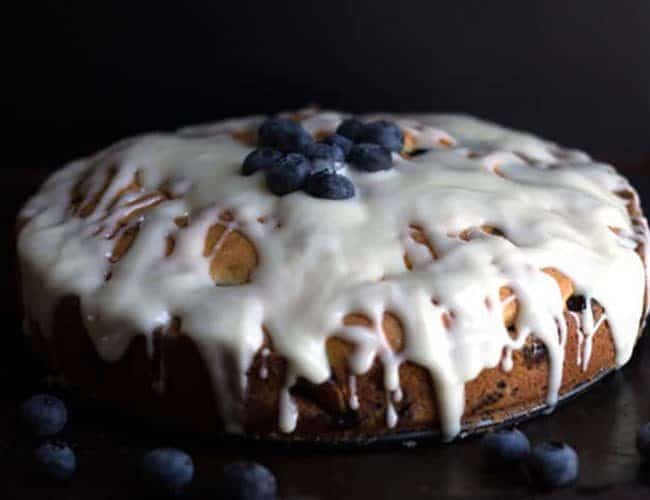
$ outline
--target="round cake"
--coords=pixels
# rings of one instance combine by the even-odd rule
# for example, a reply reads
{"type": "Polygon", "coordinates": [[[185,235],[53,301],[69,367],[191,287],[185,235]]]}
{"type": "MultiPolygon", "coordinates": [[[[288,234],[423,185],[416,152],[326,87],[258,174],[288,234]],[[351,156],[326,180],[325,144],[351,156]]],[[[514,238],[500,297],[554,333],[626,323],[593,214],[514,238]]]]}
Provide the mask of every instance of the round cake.
{"type": "Polygon", "coordinates": [[[592,160],[587,154],[468,116],[445,114],[359,116],[309,109],[270,118],[257,116],[126,139],[90,157],[73,162],[52,175],[18,215],[17,248],[26,334],[63,384],[86,396],[135,415],[173,423],[186,430],[294,440],[338,442],[425,432],[447,439],[553,406],[562,398],[629,360],[648,311],[647,276],[648,227],[636,191],[611,166],[592,160]]]}

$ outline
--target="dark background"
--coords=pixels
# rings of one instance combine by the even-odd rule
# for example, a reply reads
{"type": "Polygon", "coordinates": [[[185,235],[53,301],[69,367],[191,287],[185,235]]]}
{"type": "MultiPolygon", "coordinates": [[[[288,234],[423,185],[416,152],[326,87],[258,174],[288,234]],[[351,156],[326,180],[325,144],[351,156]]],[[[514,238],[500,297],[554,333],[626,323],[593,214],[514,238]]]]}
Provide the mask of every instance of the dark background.
{"type": "Polygon", "coordinates": [[[650,8],[648,0],[520,1],[308,1],[295,2],[230,0],[170,1],[48,1],[21,1],[7,27],[14,32],[9,48],[10,111],[17,137],[11,143],[20,162],[33,167],[53,167],[123,136],[151,129],[172,129],[182,125],[249,113],[272,112],[313,103],[356,111],[378,110],[457,110],[476,114],[513,126],[532,130],[562,143],[595,152],[644,154],[650,152],[650,8]]]}
{"type": "MultiPolygon", "coordinates": [[[[413,450],[296,453],[192,439],[183,441],[142,431],[112,414],[90,410],[67,399],[72,415],[64,437],[77,452],[81,470],[71,484],[57,487],[37,481],[29,462],[33,444],[17,434],[14,417],[18,402],[34,391],[40,373],[22,342],[13,273],[11,233],[19,206],[53,168],[130,134],[252,113],[269,113],[312,103],[355,111],[462,111],[535,132],[616,164],[639,190],[643,199],[650,198],[650,0],[444,1],[308,1],[296,2],[228,0],[160,1],[48,1],[18,1],[2,8],[3,34],[8,35],[2,66],[11,133],[3,135],[4,161],[0,163],[0,228],[0,282],[3,287],[0,363],[0,471],[0,499],[120,499],[132,497],[129,464],[151,447],[171,444],[187,449],[195,458],[199,488],[209,484],[225,462],[245,458],[262,461],[277,474],[284,498],[391,498],[393,494],[411,498],[537,498],[536,492],[514,476],[503,479],[484,471],[476,439],[445,447],[423,447],[413,450]]],[[[650,347],[648,335],[630,364],[572,404],[522,427],[534,441],[551,438],[569,441],[578,449],[583,466],[577,487],[559,492],[557,498],[648,498],[650,472],[641,468],[632,444],[638,424],[650,416],[650,347]]],[[[207,498],[199,491],[193,498],[207,498]]]]}

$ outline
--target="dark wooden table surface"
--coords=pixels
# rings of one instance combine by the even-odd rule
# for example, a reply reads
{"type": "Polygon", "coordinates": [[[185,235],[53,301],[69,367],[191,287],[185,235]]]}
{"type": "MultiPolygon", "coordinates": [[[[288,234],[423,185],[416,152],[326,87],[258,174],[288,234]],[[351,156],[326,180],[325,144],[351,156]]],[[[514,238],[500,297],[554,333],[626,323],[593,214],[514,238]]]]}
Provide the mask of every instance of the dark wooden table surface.
{"type": "MultiPolygon", "coordinates": [[[[192,498],[215,498],[212,488],[223,464],[238,459],[253,459],[266,465],[277,475],[282,499],[313,499],[538,498],[650,499],[650,471],[642,467],[634,446],[635,433],[639,423],[650,419],[650,334],[643,339],[633,359],[625,368],[603,380],[586,393],[559,408],[551,415],[539,417],[521,426],[534,442],[546,439],[564,440],[576,447],[581,459],[581,477],[575,486],[548,494],[539,492],[527,485],[516,471],[504,476],[495,476],[483,468],[476,439],[445,445],[421,444],[413,448],[401,447],[347,450],[292,449],[167,435],[106,411],[86,407],[82,402],[70,401],[71,417],[63,436],[75,449],[78,459],[78,473],[67,485],[47,484],[34,476],[29,460],[34,444],[16,429],[15,413],[18,402],[38,388],[39,372],[22,343],[14,301],[15,291],[11,276],[10,234],[16,211],[46,175],[46,170],[0,169],[0,214],[5,240],[0,246],[4,297],[0,309],[4,322],[3,343],[0,349],[0,499],[91,499],[95,500],[142,498],[133,485],[133,464],[146,449],[164,445],[180,446],[193,454],[196,466],[195,482],[188,496],[192,498]]],[[[650,155],[645,154],[598,155],[618,166],[640,190],[643,199],[650,200],[650,155]]]]}

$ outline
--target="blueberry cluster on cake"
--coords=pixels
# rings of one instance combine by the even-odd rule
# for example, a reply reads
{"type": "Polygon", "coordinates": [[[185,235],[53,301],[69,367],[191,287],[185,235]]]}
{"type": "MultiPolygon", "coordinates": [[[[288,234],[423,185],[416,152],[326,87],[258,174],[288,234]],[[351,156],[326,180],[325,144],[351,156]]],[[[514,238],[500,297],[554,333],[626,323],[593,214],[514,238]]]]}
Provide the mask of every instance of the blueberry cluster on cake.
{"type": "Polygon", "coordinates": [[[64,383],[83,394],[135,414],[175,423],[187,430],[318,441],[351,440],[429,430],[446,439],[555,404],[560,397],[629,361],[647,313],[648,227],[635,189],[612,167],[545,140],[467,116],[437,114],[352,116],[342,113],[309,109],[270,117],[250,117],[124,140],[90,157],[75,161],[53,174],[19,214],[17,242],[26,332],[64,383]]]}

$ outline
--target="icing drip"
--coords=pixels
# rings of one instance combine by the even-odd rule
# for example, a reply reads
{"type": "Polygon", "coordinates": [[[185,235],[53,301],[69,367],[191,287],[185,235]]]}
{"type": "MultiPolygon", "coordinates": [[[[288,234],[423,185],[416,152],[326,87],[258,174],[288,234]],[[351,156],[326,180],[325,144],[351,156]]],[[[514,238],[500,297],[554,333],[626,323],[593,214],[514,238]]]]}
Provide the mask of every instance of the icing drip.
{"type": "Polygon", "coordinates": [[[585,371],[587,370],[589,362],[591,358],[592,347],[593,343],[593,336],[598,330],[602,323],[606,320],[606,316],[603,314],[592,328],[590,334],[586,335],[584,350],[583,360],[582,365],[582,370],[585,371]]]}
{"type": "Polygon", "coordinates": [[[290,433],[294,431],[299,417],[297,406],[290,393],[290,389],[295,382],[296,377],[290,374],[287,378],[287,382],[280,392],[279,409],[279,429],[285,433],[290,433]]]}
{"type": "Polygon", "coordinates": [[[501,369],[505,372],[510,372],[513,367],[513,352],[511,347],[505,347],[501,363],[501,369]]]}
{"type": "Polygon", "coordinates": [[[266,358],[269,356],[270,352],[268,348],[263,348],[261,352],[262,360],[262,364],[260,368],[259,375],[260,379],[267,379],[268,377],[268,368],[266,362],[266,358]]]}
{"type": "Polygon", "coordinates": [[[580,315],[574,312],[570,312],[577,326],[576,331],[578,336],[577,357],[577,365],[580,366],[582,371],[587,371],[591,357],[593,342],[593,338],[601,326],[607,319],[606,313],[602,312],[597,321],[594,321],[594,316],[590,298],[585,298],[586,306],[580,315]]]}
{"type": "Polygon", "coordinates": [[[583,357],[582,353],[583,349],[584,339],[585,336],[582,330],[580,322],[580,316],[576,313],[570,310],[569,313],[573,319],[576,326],[577,344],[576,365],[582,367],[583,365],[582,361],[583,357]]]}
{"type": "Polygon", "coordinates": [[[353,410],[359,410],[359,401],[357,393],[357,387],[356,376],[352,375],[348,379],[348,383],[350,394],[349,403],[349,407],[353,410]]]}
{"type": "MultiPolygon", "coordinates": [[[[246,392],[246,372],[264,343],[263,324],[275,352],[286,359],[289,373],[280,395],[279,428],[290,433],[298,423],[297,407],[290,390],[298,376],[316,385],[331,377],[325,344],[334,334],[355,346],[349,362],[349,408],[359,408],[355,377],[368,371],[377,357],[382,361],[386,394],[386,422],[390,428],[398,423],[393,402],[401,400],[399,366],[407,360],[430,372],[443,432],[448,439],[461,432],[465,384],[487,368],[512,369],[512,355],[532,334],[545,345],[549,360],[548,404],[556,403],[561,380],[567,332],[564,301],[556,280],[542,270],[553,269],[570,279],[576,292],[598,301],[606,312],[620,366],[630,358],[645,311],[646,269],[636,251],[648,252],[648,225],[641,213],[627,213],[638,208],[638,197],[627,181],[608,166],[538,138],[461,115],[376,116],[396,121],[424,153],[410,158],[394,155],[395,169],[371,174],[341,167],[358,189],[355,198],[343,201],[318,200],[299,192],[279,198],[266,191],[262,175],[240,176],[239,165],[251,147],[231,137],[237,131],[254,129],[263,117],[254,117],[181,130],[178,134],[144,136],[119,143],[90,158],[74,162],[52,176],[20,213],[31,220],[20,233],[18,245],[27,316],[48,337],[56,304],[65,295],[79,296],[85,325],[100,357],[110,362],[121,358],[136,332],[147,334],[151,356],[153,331],[165,331],[174,317],[182,320],[183,332],[193,340],[206,362],[228,432],[243,430],[237,404],[246,392]],[[256,250],[258,263],[248,283],[215,287],[209,264],[236,234],[246,235],[256,250]],[[405,345],[394,349],[381,326],[386,312],[399,318],[405,345]],[[208,256],[204,254],[206,235],[217,222],[226,226],[208,256]],[[367,316],[372,326],[343,326],[343,317],[353,312],[367,316]],[[503,314],[514,300],[518,309],[510,332],[504,323],[503,314]],[[85,194],[75,213],[75,189],[85,194]],[[127,241],[127,250],[118,253],[115,241],[127,241]],[[506,287],[513,292],[502,301],[499,291],[506,287]],[[427,244],[412,238],[413,227],[427,244]],[[223,212],[233,215],[224,222],[223,212]]],[[[605,319],[604,313],[595,324],[589,306],[582,315],[578,364],[587,369],[593,335],[605,319]]],[[[332,132],[344,117],[337,112],[303,112],[304,126],[312,133],[332,132]]],[[[263,379],[269,375],[264,361],[258,375],[263,379]]]]}
{"type": "Polygon", "coordinates": [[[390,392],[387,391],[386,396],[386,423],[389,428],[393,428],[397,425],[398,417],[397,413],[395,409],[393,401],[391,397],[390,392]]]}

